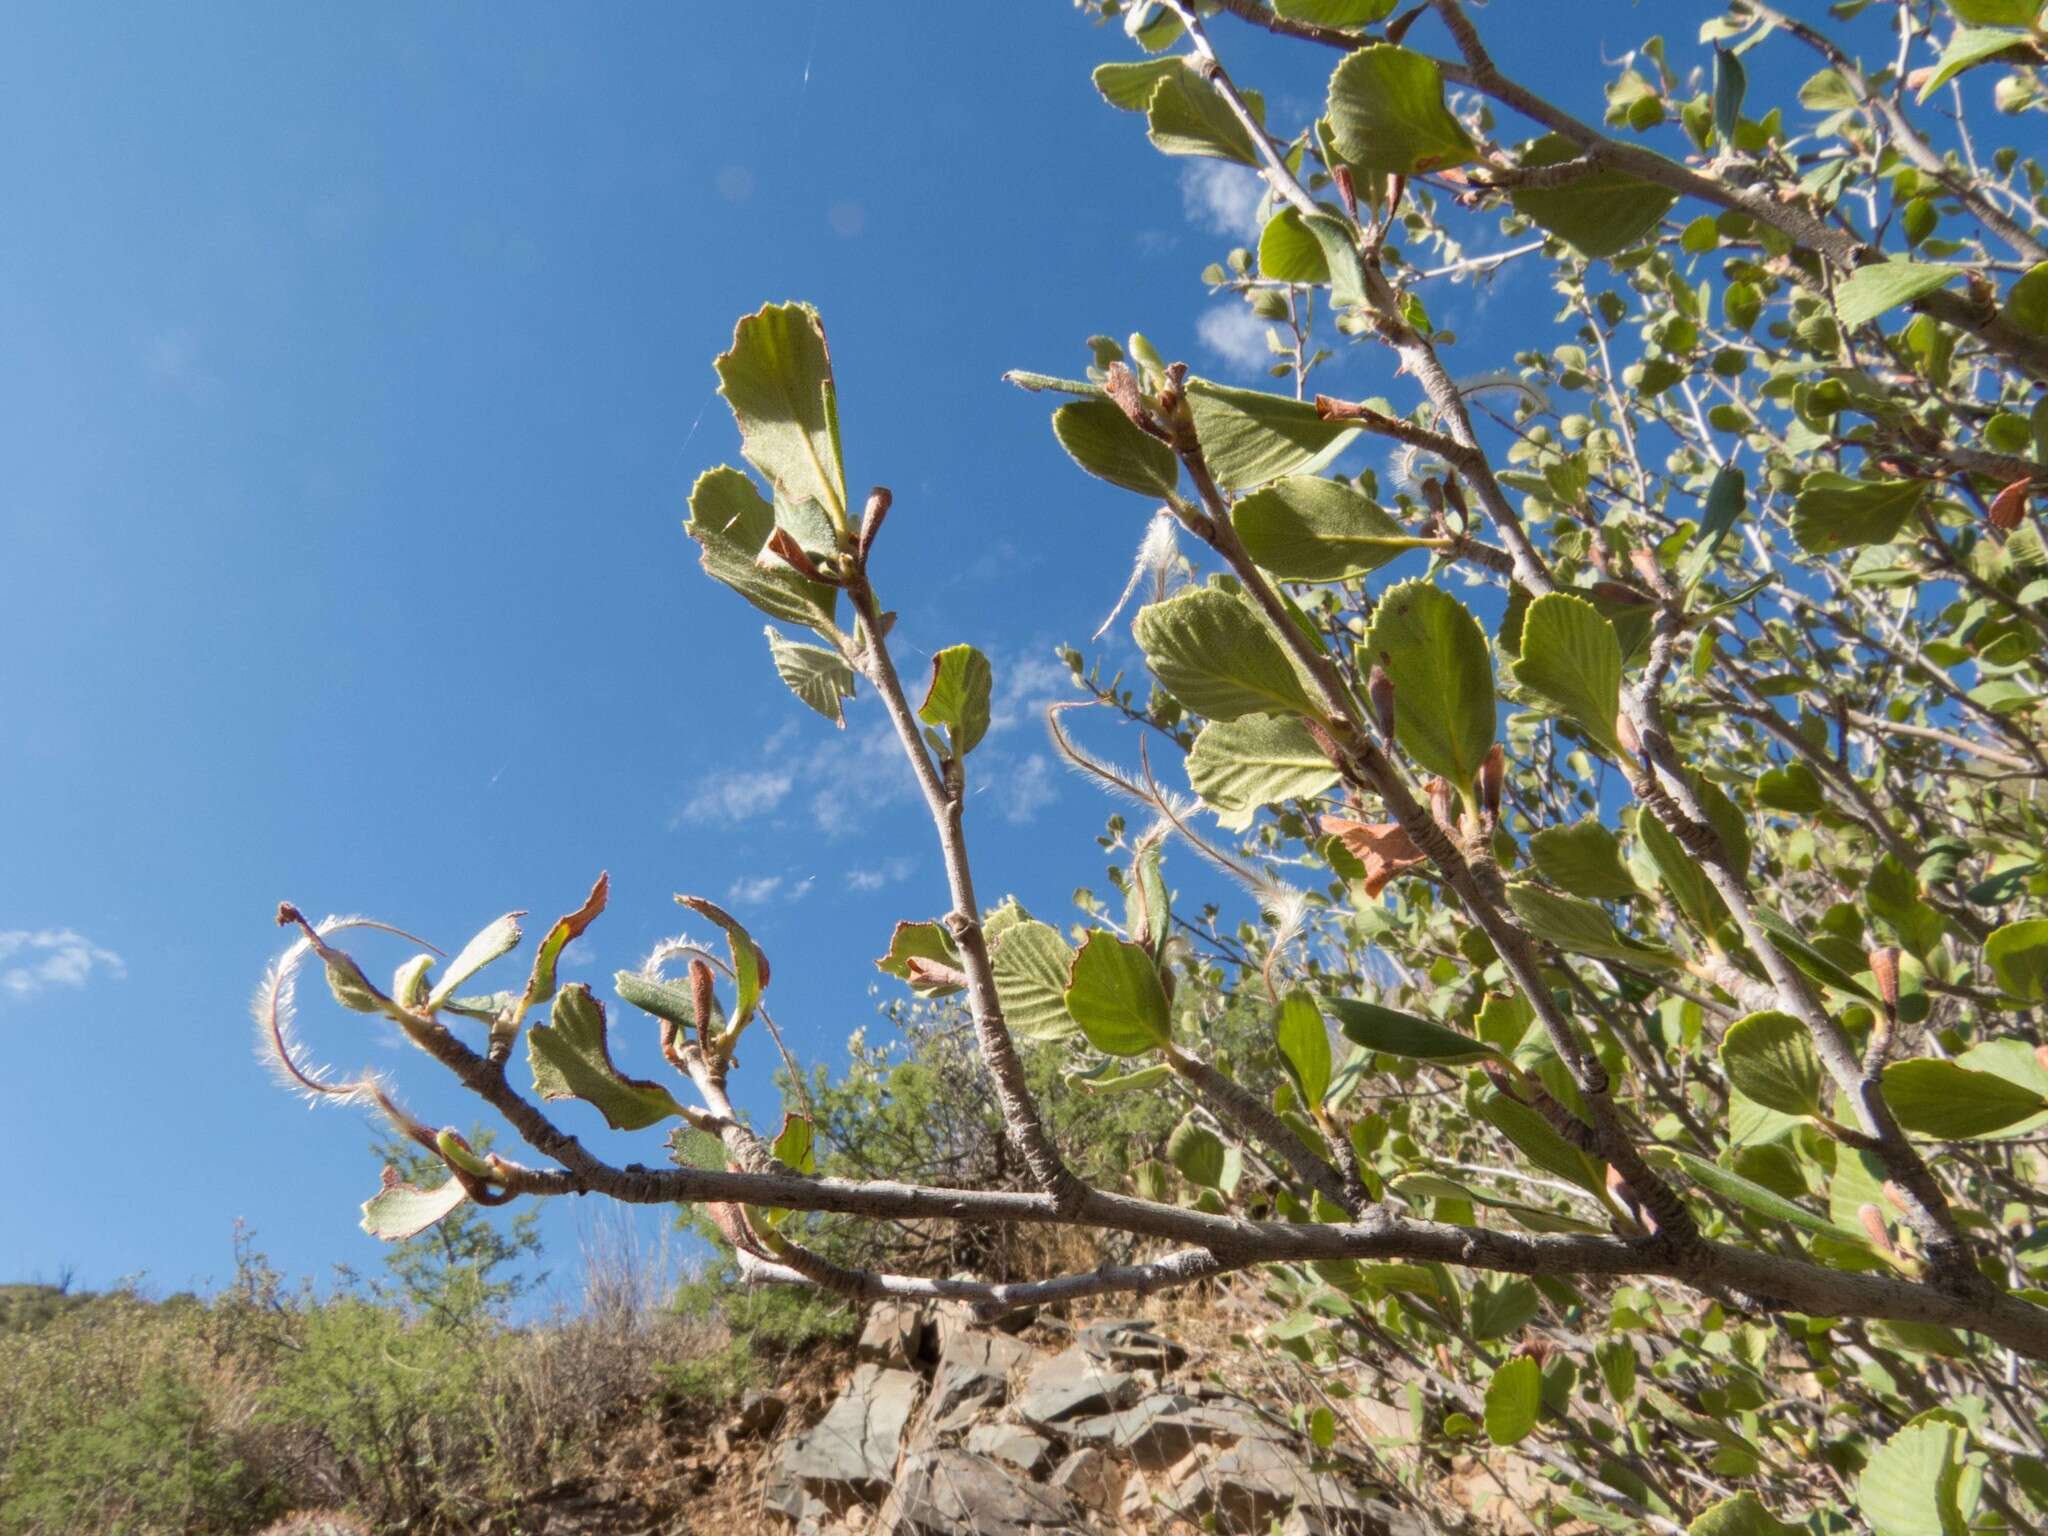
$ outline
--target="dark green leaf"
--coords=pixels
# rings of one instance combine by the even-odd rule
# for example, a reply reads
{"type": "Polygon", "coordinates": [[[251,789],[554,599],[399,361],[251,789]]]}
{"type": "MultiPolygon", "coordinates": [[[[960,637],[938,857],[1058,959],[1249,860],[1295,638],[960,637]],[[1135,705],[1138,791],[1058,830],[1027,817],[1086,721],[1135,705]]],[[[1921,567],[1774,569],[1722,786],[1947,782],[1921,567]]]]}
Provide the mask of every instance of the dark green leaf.
{"type": "Polygon", "coordinates": [[[1443,83],[1436,63],[1425,55],[1390,44],[1374,44],[1348,54],[1333,73],[1329,85],[1328,113],[1337,150],[1352,166],[1405,176],[1460,165],[1473,157],[1477,147],[1445,105],[1443,83]]]}
{"type": "Polygon", "coordinates": [[[1052,415],[1053,430],[1062,447],[1082,469],[1117,486],[1156,499],[1172,495],[1178,486],[1179,462],[1169,445],[1139,429],[1114,402],[1099,399],[1070,402],[1059,407],[1052,415]]]}
{"type": "Polygon", "coordinates": [[[1065,993],[1065,1006],[1091,1045],[1108,1055],[1132,1056],[1165,1046],[1170,1040],[1170,1009],[1157,968],[1147,950],[1099,931],[1091,934],[1074,958],[1065,993]]]}
{"type": "Polygon", "coordinates": [[[1424,580],[1401,582],[1382,595],[1362,644],[1362,665],[1380,664],[1394,685],[1396,734],[1400,746],[1418,765],[1449,780],[1461,795],[1471,795],[1474,778],[1495,739],[1496,698],[1490,650],[1479,624],[1461,602],[1424,580]]]}
{"type": "MultiPolygon", "coordinates": [[[[1676,201],[1676,194],[1622,170],[1594,169],[1554,187],[1511,190],[1510,198],[1519,212],[1590,259],[1609,257],[1630,248],[1647,236],[1676,201]]],[[[1536,169],[1573,160],[1583,154],[1577,145],[1559,135],[1547,135],[1524,148],[1519,163],[1523,168],[1536,169]]]]}
{"type": "Polygon", "coordinates": [[[1212,720],[1234,720],[1247,715],[1277,712],[1312,714],[1314,709],[1290,658],[1245,601],[1217,587],[1190,590],[1140,610],[1134,626],[1138,644],[1153,675],[1185,707],[1212,720]]]}
{"type": "Polygon", "coordinates": [[[542,1099],[580,1098],[594,1105],[614,1130],[639,1130],[682,1112],[667,1089],[656,1083],[620,1074],[609,1057],[605,1012],[584,984],[570,983],[556,994],[549,1025],[537,1025],[529,1031],[529,1057],[536,1091],[542,1099]]]}

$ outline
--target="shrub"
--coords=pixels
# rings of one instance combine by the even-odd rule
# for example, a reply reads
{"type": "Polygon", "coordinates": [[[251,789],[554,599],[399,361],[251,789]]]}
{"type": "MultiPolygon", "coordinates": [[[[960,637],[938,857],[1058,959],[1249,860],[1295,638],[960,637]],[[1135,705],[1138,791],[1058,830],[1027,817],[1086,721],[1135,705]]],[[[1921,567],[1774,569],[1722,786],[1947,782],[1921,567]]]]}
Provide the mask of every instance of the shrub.
{"type": "Polygon", "coordinates": [[[879,964],[919,996],[964,1006],[988,1094],[980,1106],[879,1060],[768,1138],[733,1111],[727,1076],[772,972],[746,928],[707,900],[682,898],[723,949],[684,937],[614,983],[680,1075],[673,1087],[616,1072],[603,1006],[555,960],[605,905],[602,879],[505,992],[455,996],[520,937],[511,918],[487,927],[431,985],[424,955],[379,988],[337,944],[351,924],[306,922],[259,994],[258,1022],[295,1087],[369,1105],[446,1167],[434,1187],[393,1181],[369,1203],[369,1228],[399,1238],[463,1205],[576,1192],[701,1206],[752,1281],[1009,1305],[1161,1289],[1253,1268],[1289,1314],[1267,1338],[1321,1368],[1398,1367],[1423,1456],[1516,1448],[1542,1465],[1556,1510],[1598,1525],[1671,1531],[2028,1528],[2048,1504],[2039,1395],[2048,1350],[2035,1131],[2048,1120],[2048,830],[2042,812],[2047,566],[2038,503],[2048,479],[2048,172],[1971,108],[1959,79],[2012,115],[2044,107],[2034,5],[1837,6],[1838,35],[1750,0],[1707,22],[1694,49],[1652,40],[1616,68],[1596,127],[1517,84],[1457,0],[1395,10],[1387,0],[1092,0],[1140,53],[1097,70],[1095,86],[1166,154],[1235,162],[1262,177],[1264,232],[1203,277],[1272,328],[1274,392],[1203,380],[1141,336],[1090,339],[1082,372],[1010,375],[1056,400],[1053,435],[1081,471],[1133,495],[1142,695],[1075,650],[1069,664],[1101,712],[1172,744],[1194,799],[1053,729],[1068,761],[1141,810],[1116,889],[1069,924],[978,899],[967,834],[992,668],[970,645],[938,649],[920,700],[898,674],[881,590],[891,494],[849,495],[833,359],[814,310],[780,303],[743,318],[716,367],[748,461],[697,480],[688,527],[707,573],[772,618],[770,658],[801,703],[834,720],[871,688],[914,772],[948,871],[949,911],[903,914],[879,964]],[[517,1164],[415,1120],[381,1079],[332,1080],[300,1063],[288,1033],[295,971],[312,957],[343,1007],[384,1015],[509,1122],[543,1165],[517,1164]],[[1118,1234],[1132,1260],[1008,1283],[987,1236],[898,1272],[842,1231],[848,1219],[1118,1234]],[[1472,374],[1436,295],[1514,264],[1540,273],[1555,303],[1521,308],[1472,374]],[[675,1168],[607,1165],[542,1106],[569,1097],[625,1130],[683,1121],[675,1168]],[[1167,879],[1168,845],[1243,884],[1241,921],[1190,926],[1167,879]],[[1347,401],[1311,390],[1330,344],[1387,348],[1397,397],[1347,401]],[[1224,60],[1247,24],[1287,39],[1315,76],[1258,94],[1224,60]],[[1114,1103],[1165,1134],[1158,1155],[1081,1164],[1088,1105],[1114,1103]],[[1818,71],[1783,102],[1750,90],[1752,64],[1782,57],[1818,71]],[[1386,469],[1332,470],[1360,443],[1393,451],[1386,469]],[[1227,1020],[1257,1021],[1258,1052],[1215,1037],[1227,1020]],[[505,1070],[523,1032],[531,1095],[505,1070]]]}

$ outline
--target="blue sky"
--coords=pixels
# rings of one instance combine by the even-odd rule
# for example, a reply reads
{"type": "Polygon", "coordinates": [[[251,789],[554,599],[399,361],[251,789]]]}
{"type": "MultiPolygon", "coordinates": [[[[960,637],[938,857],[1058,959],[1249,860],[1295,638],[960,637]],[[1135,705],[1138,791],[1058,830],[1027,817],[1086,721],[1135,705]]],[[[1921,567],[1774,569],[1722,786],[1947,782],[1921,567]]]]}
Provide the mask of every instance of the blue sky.
{"type": "MultiPolygon", "coordinates": [[[[501,910],[527,907],[537,930],[610,869],[614,905],[573,958],[600,982],[679,926],[676,890],[728,900],[772,953],[775,1011],[801,1052],[830,1060],[874,1011],[873,966],[894,919],[935,914],[944,892],[929,834],[869,698],[837,734],[776,684],[754,612],[701,577],[679,526],[690,481],[737,450],[709,368],[738,315],[772,299],[810,298],[831,328],[851,479],[896,491],[880,572],[909,674],[933,647],[971,640],[995,659],[999,708],[971,818],[983,890],[1062,917],[1075,885],[1098,880],[1099,798],[1050,763],[1036,709],[1066,691],[1051,646],[1092,632],[1121,587],[1146,509],[1071,469],[1044,428],[1048,405],[998,382],[1012,365],[1077,371],[1089,333],[1141,330],[1201,371],[1251,383],[1263,343],[1196,275],[1242,236],[1243,182],[1151,152],[1139,122],[1099,103],[1087,70],[1132,50],[1063,4],[871,5],[88,8],[18,4],[0,18],[0,199],[0,521],[7,557],[0,903],[0,1115],[11,1172],[0,1200],[0,1279],[145,1273],[160,1290],[220,1280],[238,1217],[289,1273],[378,1260],[355,1219],[378,1174],[357,1112],[308,1109],[272,1088],[252,1058],[245,1000],[279,939],[275,902],[380,915],[453,948],[501,910]]],[[[1596,116],[1599,54],[1616,58],[1659,21],[1686,35],[1717,6],[1647,7],[1578,3],[1567,58],[1529,7],[1490,7],[1495,46],[1534,84],[1596,116]]],[[[311,986],[303,1023],[322,1059],[392,1067],[424,1117],[469,1124],[469,1106],[378,1026],[333,1010],[311,986]]],[[[1311,110],[1333,58],[1217,23],[1218,44],[1287,124],[1311,110]]],[[[1364,350],[1331,373],[1341,393],[1408,395],[1364,350]]],[[[620,1157],[658,1158],[654,1137],[626,1147],[573,1105],[562,1118],[620,1157]]],[[[554,1267],[571,1267],[579,1215],[547,1216],[554,1267]]],[[[1504,292],[1550,311],[1535,277],[1506,277],[1504,292]]],[[[1475,371],[1501,359],[1474,334],[1457,360],[1475,371]]],[[[1436,307],[1439,324],[1476,320],[1464,295],[1436,307]]],[[[373,975],[404,953],[365,943],[373,975]]],[[[761,1108],[767,1056],[745,1059],[761,1108]]]]}

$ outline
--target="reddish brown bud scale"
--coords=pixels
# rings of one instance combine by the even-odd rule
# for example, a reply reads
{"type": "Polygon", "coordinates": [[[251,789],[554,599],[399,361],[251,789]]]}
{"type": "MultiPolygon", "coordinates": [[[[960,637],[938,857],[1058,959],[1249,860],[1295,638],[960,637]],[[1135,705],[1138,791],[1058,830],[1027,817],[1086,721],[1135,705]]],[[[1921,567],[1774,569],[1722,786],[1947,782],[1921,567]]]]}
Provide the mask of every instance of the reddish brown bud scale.
{"type": "Polygon", "coordinates": [[[1624,711],[1617,714],[1615,725],[1616,737],[1623,750],[1632,758],[1641,756],[1642,745],[1639,733],[1631,717],[1624,711]]]}
{"type": "Polygon", "coordinates": [[[1356,225],[1358,218],[1358,205],[1353,174],[1347,165],[1339,164],[1333,169],[1333,178],[1343,205],[1350,220],[1356,225]]]}
{"type": "Polygon", "coordinates": [[[1477,779],[1477,794],[1484,813],[1488,818],[1497,820],[1500,814],[1505,772],[1505,751],[1502,743],[1494,742],[1482,763],[1477,779]]]}
{"type": "Polygon", "coordinates": [[[701,1040],[708,1040],[712,1024],[714,1004],[714,977],[710,966],[700,958],[691,960],[689,971],[692,994],[692,1004],[701,1040]]]}
{"type": "Polygon", "coordinates": [[[1457,825],[1455,809],[1455,790],[1448,780],[1441,777],[1431,779],[1426,788],[1434,819],[1442,826],[1448,829],[1455,829],[1457,825]]]}
{"type": "Polygon", "coordinates": [[[2029,478],[2012,482],[2003,488],[1991,502],[1987,510],[1987,519],[1991,526],[2002,531],[2010,532],[2018,528],[2024,517],[2027,504],[2034,482],[2029,478]]]}
{"type": "Polygon", "coordinates": [[[1896,947],[1882,946],[1871,950],[1868,955],[1868,962],[1880,996],[1889,1015],[1896,1016],[1899,1000],[1899,972],[1900,952],[1896,947]]]}
{"type": "Polygon", "coordinates": [[[1368,693],[1376,725],[1384,742],[1390,747],[1394,744],[1395,722],[1395,685],[1380,664],[1374,664],[1369,675],[1368,693]]]}
{"type": "Polygon", "coordinates": [[[1897,1252],[1882,1212],[1874,1203],[1864,1203],[1858,1207],[1857,1214],[1860,1225],[1874,1247],[1889,1255],[1896,1256],[1897,1252]]]}

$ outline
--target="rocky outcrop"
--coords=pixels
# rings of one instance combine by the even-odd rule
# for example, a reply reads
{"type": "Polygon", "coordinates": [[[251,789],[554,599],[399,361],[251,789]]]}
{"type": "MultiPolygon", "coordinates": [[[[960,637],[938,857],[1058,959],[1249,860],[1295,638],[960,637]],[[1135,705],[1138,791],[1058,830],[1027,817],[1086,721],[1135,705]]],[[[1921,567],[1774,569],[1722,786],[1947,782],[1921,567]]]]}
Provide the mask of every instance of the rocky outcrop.
{"type": "MultiPolygon", "coordinates": [[[[1144,1321],[1116,1319],[1090,1323],[1060,1335],[1048,1321],[1023,1338],[893,1304],[875,1309],[860,1340],[861,1364],[815,1424],[789,1429],[773,1453],[763,1501],[800,1536],[1058,1536],[1062,1533],[1288,1532],[1290,1536],[1409,1536],[1414,1530],[1345,1464],[1320,1455],[1252,1403],[1182,1374],[1189,1350],[1144,1321]]],[[[765,1433],[764,1407],[748,1416],[751,1433],[765,1433]]]]}
{"type": "Polygon", "coordinates": [[[842,1514],[855,1507],[877,1504],[893,1484],[907,1426],[924,1387],[920,1375],[869,1363],[858,1366],[843,1393],[816,1425],[790,1440],[778,1458],[766,1492],[766,1503],[799,1524],[842,1514]]]}

